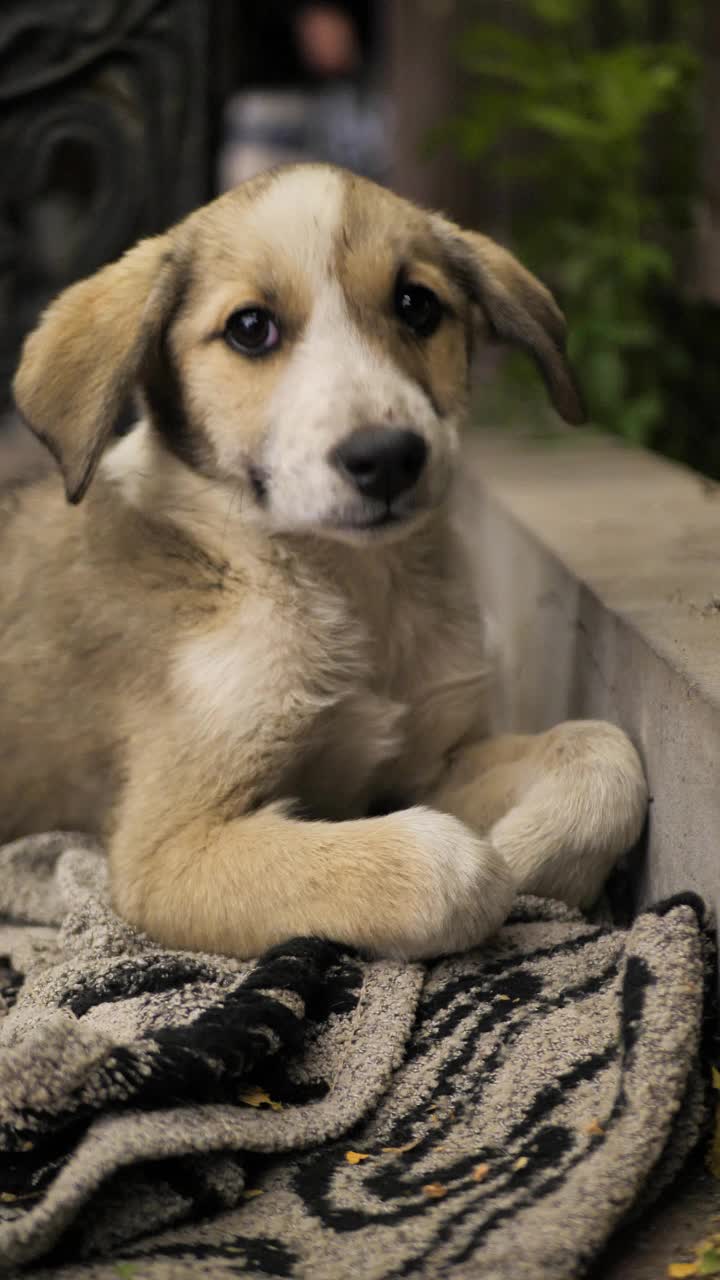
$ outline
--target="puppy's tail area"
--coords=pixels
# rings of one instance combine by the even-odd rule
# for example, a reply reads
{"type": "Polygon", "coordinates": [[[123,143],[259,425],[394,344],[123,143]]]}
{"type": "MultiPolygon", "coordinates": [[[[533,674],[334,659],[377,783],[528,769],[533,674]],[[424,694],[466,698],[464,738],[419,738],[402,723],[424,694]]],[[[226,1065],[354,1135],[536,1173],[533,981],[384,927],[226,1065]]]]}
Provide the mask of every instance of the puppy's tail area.
{"type": "Polygon", "coordinates": [[[568,722],[538,737],[523,784],[516,794],[515,803],[492,827],[488,837],[509,865],[519,892],[559,898],[573,906],[589,906],[597,897],[617,858],[632,847],[641,833],[648,804],[647,784],[639,757],[628,737],[614,725],[596,721],[568,722]]]}

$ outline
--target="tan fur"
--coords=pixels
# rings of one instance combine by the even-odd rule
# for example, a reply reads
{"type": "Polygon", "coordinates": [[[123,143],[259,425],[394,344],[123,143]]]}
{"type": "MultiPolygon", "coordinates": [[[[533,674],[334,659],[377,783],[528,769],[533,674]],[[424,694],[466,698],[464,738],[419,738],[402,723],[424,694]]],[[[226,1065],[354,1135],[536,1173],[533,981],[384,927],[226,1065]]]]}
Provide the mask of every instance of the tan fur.
{"type": "Polygon", "coordinates": [[[315,932],[386,954],[424,956],[479,943],[503,921],[517,887],[585,903],[593,899],[614,860],[638,835],[647,802],[641,766],[627,738],[611,725],[568,724],[536,738],[488,739],[489,667],[473,580],[449,517],[451,487],[473,347],[493,333],[534,353],[560,411],[577,419],[580,406],[562,350],[562,319],[548,293],[505,251],[340,170],[310,166],[286,169],[246,184],[62,295],[26,344],[15,386],[18,406],[61,464],[72,507],[51,480],[8,496],[0,510],[3,636],[0,648],[0,812],[4,838],[55,826],[99,831],[109,843],[115,904],[127,918],[163,942],[247,956],[296,933],[315,932]],[[333,448],[358,426],[412,427],[430,447],[430,461],[386,531],[362,531],[374,509],[329,462],[333,448]],[[280,319],[282,346],[255,360],[231,350],[222,337],[228,314],[249,304],[266,306],[280,319]],[[407,335],[392,308],[399,270],[437,293],[447,310],[436,335],[421,341],[407,335]],[[148,420],[102,456],[117,411],[134,383],[147,400],[148,420]],[[386,796],[412,807],[367,818],[386,796]]]}

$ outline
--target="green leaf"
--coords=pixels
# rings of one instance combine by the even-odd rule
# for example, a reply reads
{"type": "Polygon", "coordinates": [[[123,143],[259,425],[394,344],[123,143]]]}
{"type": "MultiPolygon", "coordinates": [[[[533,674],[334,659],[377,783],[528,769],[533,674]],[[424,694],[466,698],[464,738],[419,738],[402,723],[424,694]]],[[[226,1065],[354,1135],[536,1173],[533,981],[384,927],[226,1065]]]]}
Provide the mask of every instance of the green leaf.
{"type": "Polygon", "coordinates": [[[654,428],[662,418],[662,402],[658,391],[649,391],[644,394],[634,398],[624,406],[618,418],[618,422],[621,428],[621,433],[634,444],[645,445],[650,442],[654,428]]]}
{"type": "Polygon", "coordinates": [[[720,1252],[716,1247],[711,1247],[702,1253],[698,1260],[697,1274],[701,1276],[714,1276],[720,1274],[720,1252]]]}
{"type": "Polygon", "coordinates": [[[531,192],[528,200],[513,203],[513,229],[518,256],[557,287],[570,323],[569,346],[595,419],[626,438],[643,443],[652,442],[662,422],[664,438],[685,430],[671,411],[673,378],[688,378],[690,348],[681,331],[671,337],[666,316],[654,299],[672,292],[675,280],[674,244],[690,230],[698,180],[696,83],[699,62],[689,43],[693,25],[686,9],[697,9],[696,0],[674,0],[674,28],[682,38],[661,45],[647,40],[647,0],[616,0],[625,36],[599,48],[590,11],[599,12],[594,0],[514,0],[521,30],[508,30],[500,23],[474,24],[457,49],[471,86],[463,109],[445,138],[472,163],[482,163],[482,175],[508,191],[531,192]],[[648,139],[659,135],[662,168],[649,163],[648,139]]]}
{"type": "Polygon", "coordinates": [[[561,138],[576,140],[585,143],[598,141],[602,136],[602,125],[566,108],[550,105],[537,105],[528,108],[525,114],[528,123],[540,128],[549,133],[561,138]]]}
{"type": "Polygon", "coordinates": [[[533,86],[540,82],[545,82],[547,75],[547,61],[542,58],[542,52],[533,41],[501,27],[489,24],[478,24],[466,34],[459,47],[460,61],[466,70],[496,77],[505,77],[515,83],[533,86]]]}
{"type": "Polygon", "coordinates": [[[577,19],[579,9],[583,8],[579,0],[528,0],[528,10],[538,18],[550,24],[562,26],[570,24],[577,19]]]}
{"type": "Polygon", "coordinates": [[[598,347],[593,349],[587,354],[581,373],[581,378],[585,386],[590,408],[595,410],[600,418],[617,411],[622,401],[625,385],[625,378],[622,360],[618,351],[609,347],[605,349],[598,347]]]}
{"type": "Polygon", "coordinates": [[[668,281],[672,278],[674,270],[673,260],[669,252],[662,246],[649,242],[636,240],[626,249],[625,260],[627,274],[635,283],[643,285],[652,278],[668,281]]]}

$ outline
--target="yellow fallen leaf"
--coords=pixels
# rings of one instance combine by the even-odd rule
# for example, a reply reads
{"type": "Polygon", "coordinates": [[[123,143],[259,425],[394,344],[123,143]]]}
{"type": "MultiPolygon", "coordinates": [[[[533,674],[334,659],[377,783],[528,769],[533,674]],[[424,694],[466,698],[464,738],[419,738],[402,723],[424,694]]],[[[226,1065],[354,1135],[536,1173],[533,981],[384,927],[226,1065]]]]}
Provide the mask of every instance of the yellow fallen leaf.
{"type": "Polygon", "coordinates": [[[351,1150],[345,1153],[345,1158],[348,1163],[352,1165],[355,1165],[370,1158],[368,1154],[359,1153],[351,1150]]]}
{"type": "Polygon", "coordinates": [[[392,1154],[403,1154],[417,1146],[420,1140],[421,1139],[417,1139],[400,1146],[394,1146],[384,1147],[381,1149],[383,1153],[392,1154]]]}
{"type": "Polygon", "coordinates": [[[447,1193],[447,1188],[438,1182],[424,1185],[422,1188],[424,1194],[431,1198],[443,1198],[447,1193]]]}
{"type": "Polygon", "coordinates": [[[454,1120],[455,1114],[455,1109],[445,1104],[434,1104],[430,1109],[431,1124],[438,1126],[445,1121],[450,1121],[454,1120]]]}
{"type": "Polygon", "coordinates": [[[242,1196],[246,1199],[250,1199],[255,1198],[264,1194],[263,1190],[259,1188],[249,1189],[242,1192],[242,1196]]]}
{"type": "Polygon", "coordinates": [[[528,1163],[528,1157],[524,1156],[520,1156],[514,1163],[513,1168],[516,1171],[520,1170],[526,1167],[528,1163]]]}
{"type": "Polygon", "coordinates": [[[720,1071],[714,1064],[711,1071],[712,1081],[712,1087],[716,1090],[720,1090],[720,1071]]]}
{"type": "Polygon", "coordinates": [[[510,996],[506,994],[500,994],[496,996],[496,1000],[510,1002],[510,996]]]}
{"type": "Polygon", "coordinates": [[[479,1182],[485,1179],[490,1170],[490,1166],[484,1162],[475,1166],[472,1172],[471,1176],[473,1180],[479,1182]]]}
{"type": "Polygon", "coordinates": [[[584,1126],[584,1130],[588,1135],[595,1136],[603,1135],[605,1131],[596,1118],[590,1122],[584,1126]]]}
{"type": "Polygon", "coordinates": [[[15,1202],[17,1200],[17,1196],[11,1193],[7,1192],[2,1192],[0,1195],[0,1202],[7,1203],[15,1202]]]}
{"type": "Polygon", "coordinates": [[[698,1275],[696,1263],[673,1263],[668,1266],[668,1276],[673,1280],[683,1280],[683,1278],[698,1275]]]}
{"type": "Polygon", "coordinates": [[[283,1109],[283,1104],[272,1099],[264,1090],[259,1087],[254,1087],[240,1094],[240,1100],[247,1105],[254,1107],[259,1107],[265,1104],[275,1111],[279,1111],[283,1109]]]}

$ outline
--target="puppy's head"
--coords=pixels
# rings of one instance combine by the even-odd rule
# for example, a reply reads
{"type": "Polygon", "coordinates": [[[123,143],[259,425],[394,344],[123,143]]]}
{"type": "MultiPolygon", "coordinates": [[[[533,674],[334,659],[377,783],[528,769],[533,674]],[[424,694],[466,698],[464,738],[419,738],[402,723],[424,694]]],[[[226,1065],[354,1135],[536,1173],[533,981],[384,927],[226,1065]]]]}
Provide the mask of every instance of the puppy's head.
{"type": "Polygon", "coordinates": [[[582,420],[581,406],[564,353],[564,321],[548,292],[506,250],[359,178],[329,167],[314,165],[281,169],[253,180],[195,213],[166,235],[142,242],[119,261],[66,291],[49,309],[28,340],[14,385],[18,407],[59,461],[70,501],[79,502],[89,485],[123,399],[139,384],[155,430],[182,463],[243,496],[242,510],[274,531],[303,531],[361,539],[409,527],[446,496],[474,353],[484,341],[499,339],[524,347],[537,361],[556,409],[568,422],[582,420]]]}

